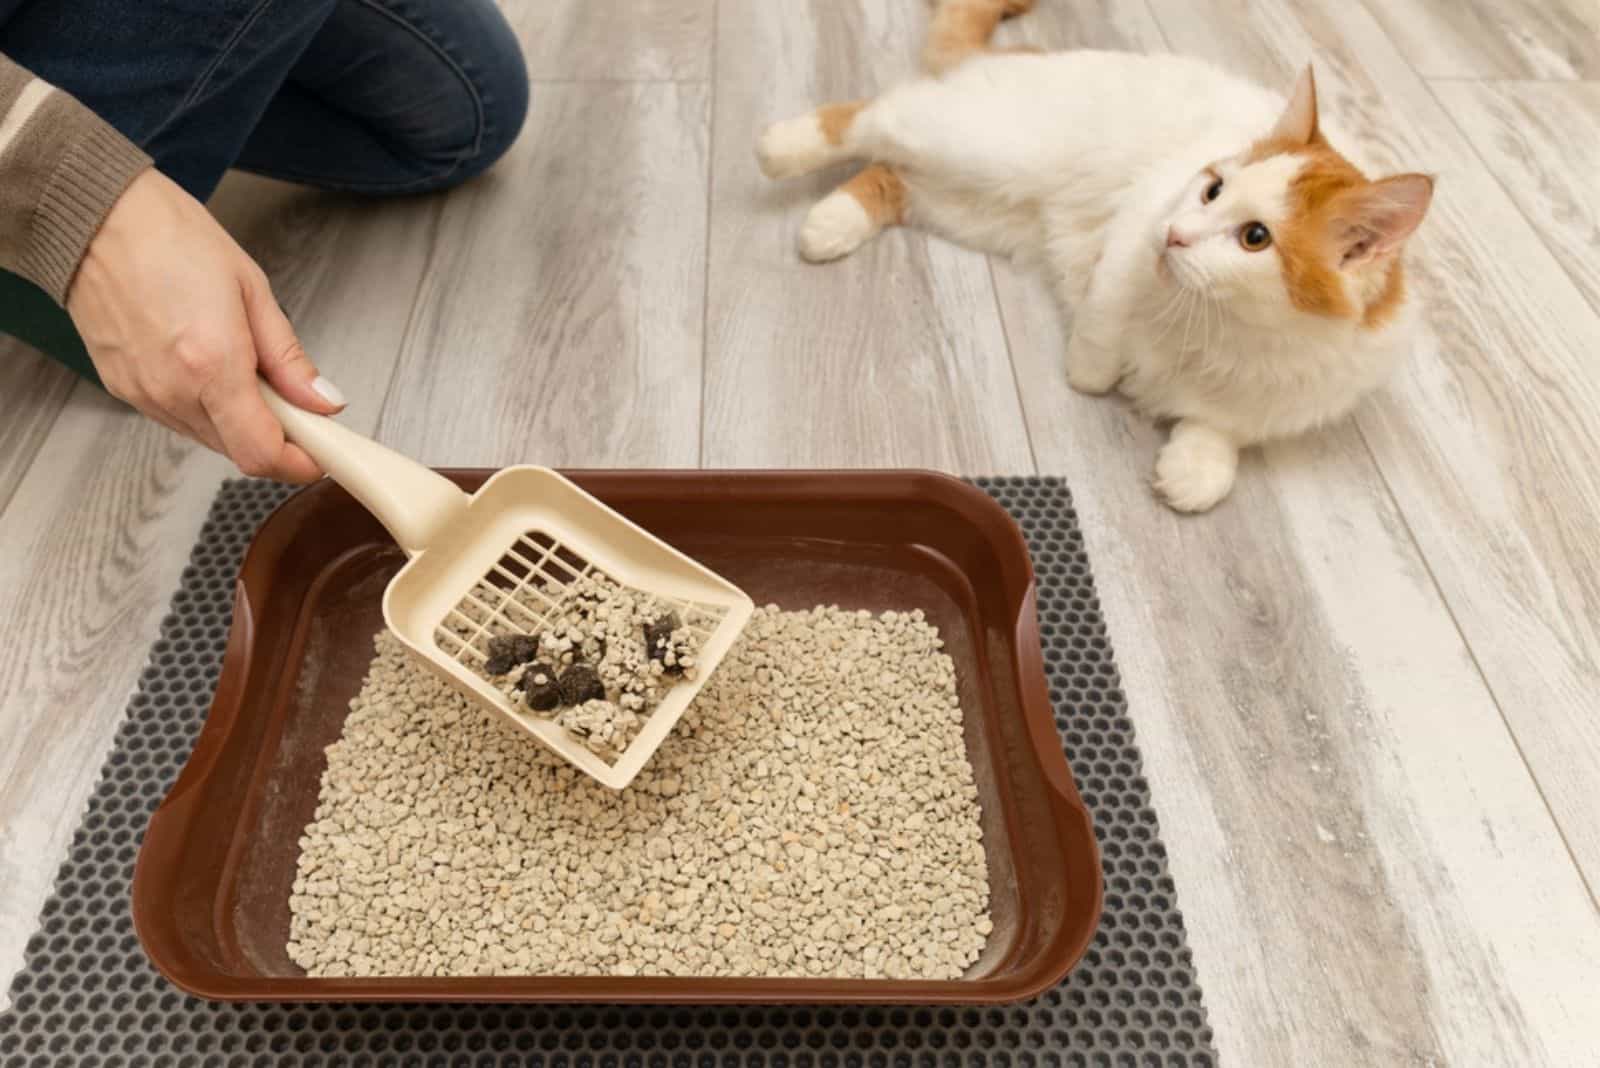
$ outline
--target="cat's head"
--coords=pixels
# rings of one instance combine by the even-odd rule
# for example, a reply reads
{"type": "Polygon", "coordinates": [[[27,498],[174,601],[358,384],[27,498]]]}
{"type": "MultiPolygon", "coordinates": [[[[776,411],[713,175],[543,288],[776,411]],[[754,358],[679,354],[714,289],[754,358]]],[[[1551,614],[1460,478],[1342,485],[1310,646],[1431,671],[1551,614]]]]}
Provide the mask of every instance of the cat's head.
{"type": "Polygon", "coordinates": [[[1183,191],[1157,240],[1162,247],[1160,268],[1185,287],[1215,298],[1244,319],[1268,325],[1306,314],[1381,326],[1398,310],[1404,295],[1398,260],[1404,244],[1421,221],[1432,199],[1433,178],[1409,173],[1371,181],[1327,143],[1319,129],[1315,83],[1309,66],[1299,79],[1290,102],[1272,132],[1235,156],[1215,162],[1196,175],[1183,191]]]}

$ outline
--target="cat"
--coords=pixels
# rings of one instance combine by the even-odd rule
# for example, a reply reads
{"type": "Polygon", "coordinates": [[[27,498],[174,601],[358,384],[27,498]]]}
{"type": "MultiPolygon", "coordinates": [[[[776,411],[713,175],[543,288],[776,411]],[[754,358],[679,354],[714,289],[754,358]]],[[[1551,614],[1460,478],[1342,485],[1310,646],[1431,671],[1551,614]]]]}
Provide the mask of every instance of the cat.
{"type": "Polygon", "coordinates": [[[914,224],[968,246],[1042,268],[1074,321],[1064,364],[1069,385],[1089,395],[1119,390],[1140,410],[1172,429],[1156,460],[1153,488],[1176,511],[1205,512],[1231,492],[1240,448],[1310,430],[1343,416],[1380,383],[1407,352],[1418,311],[1405,283],[1401,253],[1432,202],[1433,178],[1413,172],[1371,181],[1330,144],[1319,123],[1314,73],[1307,67],[1287,100],[1194,58],[1084,50],[1044,54],[988,46],[1001,19],[1030,10],[1034,0],[939,0],[924,53],[927,74],[867,101],[829,105],[769,127],[759,137],[757,162],[769,178],[792,177],[851,160],[868,165],[811,209],[798,236],[801,256],[817,263],[848,254],[888,226],[914,224]]]}

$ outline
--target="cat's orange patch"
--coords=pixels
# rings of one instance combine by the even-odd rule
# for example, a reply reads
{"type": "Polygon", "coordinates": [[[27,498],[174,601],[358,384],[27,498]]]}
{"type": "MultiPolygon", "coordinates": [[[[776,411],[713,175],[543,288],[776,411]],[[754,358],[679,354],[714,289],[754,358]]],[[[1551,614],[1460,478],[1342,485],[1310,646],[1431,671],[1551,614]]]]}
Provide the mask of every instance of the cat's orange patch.
{"type": "MultiPolygon", "coordinates": [[[[936,73],[942,73],[952,68],[973,54],[985,51],[996,27],[1003,19],[1030,11],[1036,0],[941,0],[934,13],[923,55],[925,68],[936,73]]],[[[1032,51],[1026,47],[1006,51],[1032,51]]]]}
{"type": "Polygon", "coordinates": [[[1405,297],[1405,284],[1401,262],[1397,258],[1390,266],[1382,288],[1374,299],[1368,303],[1362,318],[1362,325],[1367,328],[1374,329],[1384,326],[1393,319],[1403,305],[1405,297]]]}
{"type": "Polygon", "coordinates": [[[867,167],[843,184],[839,189],[850,194],[861,206],[872,221],[879,226],[897,225],[905,222],[906,190],[903,182],[890,167],[882,164],[874,164],[867,167]]]}
{"type": "Polygon", "coordinates": [[[1377,327],[1391,319],[1404,299],[1404,284],[1399,256],[1393,256],[1366,269],[1387,272],[1375,298],[1364,307],[1353,301],[1339,266],[1342,255],[1337,226],[1341,204],[1350,193],[1370,184],[1370,180],[1317,133],[1308,144],[1280,138],[1269,138],[1254,144],[1244,159],[1247,164],[1285,153],[1303,159],[1303,167],[1289,185],[1289,218],[1275,229],[1274,238],[1282,262],[1286,287],[1295,306],[1310,313],[1333,317],[1359,319],[1364,326],[1377,327]]]}
{"type": "Polygon", "coordinates": [[[817,108],[816,117],[822,134],[827,143],[834,146],[841,145],[848,128],[865,105],[863,101],[830,104],[817,108]]]}

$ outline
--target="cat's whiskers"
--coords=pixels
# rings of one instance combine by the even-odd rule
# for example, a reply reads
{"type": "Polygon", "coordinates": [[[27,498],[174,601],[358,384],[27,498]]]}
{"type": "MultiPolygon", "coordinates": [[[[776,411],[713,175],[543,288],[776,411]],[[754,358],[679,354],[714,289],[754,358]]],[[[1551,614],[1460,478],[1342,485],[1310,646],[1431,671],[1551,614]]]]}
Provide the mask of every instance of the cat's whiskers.
{"type": "MultiPolygon", "coordinates": [[[[1188,268],[1197,276],[1197,284],[1192,287],[1200,315],[1200,326],[1199,351],[1204,352],[1209,350],[1210,323],[1213,285],[1211,273],[1203,264],[1191,263],[1188,268]]],[[[1188,335],[1186,331],[1180,351],[1187,351],[1188,335]]]]}
{"type": "MultiPolygon", "coordinates": [[[[1220,331],[1218,342],[1219,347],[1225,344],[1227,335],[1228,315],[1220,296],[1213,298],[1217,303],[1220,331]]],[[[1231,285],[1240,281],[1241,273],[1236,265],[1225,264],[1221,267],[1220,274],[1223,281],[1231,285]]]]}
{"type": "Polygon", "coordinates": [[[1226,340],[1228,315],[1222,298],[1218,293],[1218,282],[1230,283],[1236,281],[1239,275],[1236,267],[1223,263],[1208,267],[1198,264],[1192,265],[1199,276],[1199,284],[1196,289],[1204,303],[1205,312],[1200,347],[1203,352],[1211,352],[1222,346],[1226,340]],[[1214,343],[1212,337],[1212,314],[1215,310],[1217,336],[1214,343]]]}
{"type": "Polygon", "coordinates": [[[1152,325],[1162,328],[1155,338],[1156,343],[1162,341],[1175,322],[1181,305],[1188,293],[1183,287],[1177,287],[1159,314],[1152,321],[1152,325]]]}
{"type": "Polygon", "coordinates": [[[1192,324],[1193,314],[1198,308],[1199,297],[1192,291],[1188,291],[1184,311],[1184,333],[1179,346],[1180,353],[1186,348],[1187,340],[1192,324]]]}
{"type": "Polygon", "coordinates": [[[1159,312],[1149,319],[1149,326],[1157,331],[1151,342],[1156,345],[1165,337],[1171,326],[1183,298],[1183,290],[1177,289],[1169,296],[1159,312]]]}
{"type": "Polygon", "coordinates": [[[1221,299],[1215,296],[1215,279],[1212,273],[1208,270],[1202,272],[1203,276],[1202,298],[1205,302],[1206,312],[1205,326],[1201,342],[1202,350],[1208,352],[1212,351],[1211,331],[1212,327],[1212,310],[1215,309],[1219,332],[1223,325],[1221,299]]]}
{"type": "Polygon", "coordinates": [[[1167,334],[1186,316],[1190,297],[1188,291],[1180,287],[1176,292],[1163,317],[1164,327],[1156,340],[1160,341],[1166,338],[1167,334]]]}
{"type": "Polygon", "coordinates": [[[1180,355],[1189,351],[1188,343],[1192,327],[1193,314],[1200,303],[1199,294],[1191,291],[1191,299],[1187,302],[1186,307],[1184,332],[1177,350],[1180,355]]]}

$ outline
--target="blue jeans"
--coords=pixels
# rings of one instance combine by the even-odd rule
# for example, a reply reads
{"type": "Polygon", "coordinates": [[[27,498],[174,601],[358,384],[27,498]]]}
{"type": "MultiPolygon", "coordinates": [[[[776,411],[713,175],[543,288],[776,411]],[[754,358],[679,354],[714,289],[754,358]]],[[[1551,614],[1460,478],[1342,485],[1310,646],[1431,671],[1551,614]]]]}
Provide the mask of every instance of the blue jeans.
{"type": "MultiPolygon", "coordinates": [[[[516,37],[491,0],[140,0],[26,0],[16,5],[0,0],[0,51],[83,102],[151,155],[160,169],[199,199],[206,199],[229,167],[323,188],[379,195],[421,193],[448,188],[483,172],[508,149],[522,126],[528,103],[528,76],[516,37]]],[[[0,272],[0,331],[14,333],[90,377],[94,374],[70,321],[43,293],[20,278],[0,272]]]]}

